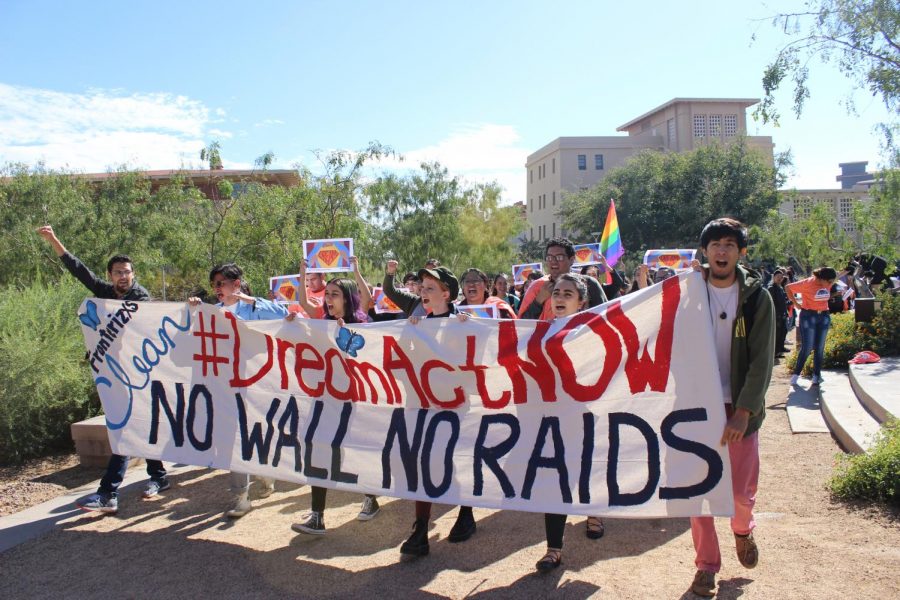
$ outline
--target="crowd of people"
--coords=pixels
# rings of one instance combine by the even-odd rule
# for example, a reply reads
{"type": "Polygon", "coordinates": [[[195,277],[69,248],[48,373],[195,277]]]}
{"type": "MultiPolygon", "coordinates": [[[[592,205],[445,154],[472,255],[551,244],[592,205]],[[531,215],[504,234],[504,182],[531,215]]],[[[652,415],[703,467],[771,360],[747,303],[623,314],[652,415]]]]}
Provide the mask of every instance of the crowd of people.
{"type": "MultiPolygon", "coordinates": [[[[574,246],[568,239],[556,238],[545,243],[544,272],[535,272],[520,286],[504,273],[492,277],[475,267],[465,270],[460,277],[434,259],[400,277],[397,261],[387,261],[382,284],[385,295],[401,309],[401,314],[375,313],[371,288],[362,275],[354,256],[352,277],[325,279],[321,273],[308,273],[305,261],[299,266],[306,285],[299,290],[299,304],[291,307],[251,293],[240,268],[233,264],[215,266],[208,276],[217,306],[242,320],[314,318],[336,320],[340,325],[405,317],[412,326],[424,318],[468,318],[459,308],[475,304],[494,304],[501,319],[560,319],[661,282],[675,271],[637,266],[631,280],[605,263],[573,272],[574,246]]],[[[731,218],[712,220],[701,232],[699,244],[707,263],[693,266],[702,273],[707,288],[721,393],[727,419],[720,441],[730,452],[735,515],[731,520],[737,558],[745,568],[754,568],[759,558],[753,513],[759,475],[758,430],[765,416],[765,396],[776,352],[783,351],[791,306],[799,306],[803,352],[813,353],[817,365],[821,364],[821,346],[828,327],[828,314],[822,312],[823,293],[837,277],[833,269],[818,269],[810,279],[791,282],[792,273],[776,270],[766,295],[761,275],[742,265],[748,246],[747,227],[731,218]]],[[[62,264],[98,298],[150,301],[149,293],[137,283],[132,260],[123,254],[112,257],[106,266],[109,282],[96,276],[63,246],[49,225],[37,230],[62,260],[62,264]]],[[[723,562],[712,517],[691,518],[696,570],[691,590],[706,597],[715,594],[715,575],[723,562]]],[[[78,503],[82,509],[114,514],[118,507],[118,491],[127,467],[127,457],[113,455],[97,492],[78,503]]],[[[412,531],[399,550],[404,557],[420,557],[429,554],[430,502],[416,501],[412,531]]],[[[536,563],[537,571],[551,571],[561,565],[565,514],[546,514],[546,552],[536,563]]],[[[292,529],[306,535],[325,535],[326,488],[312,487],[310,511],[292,529]]],[[[231,503],[225,514],[238,519],[253,509],[249,495],[250,476],[233,472],[230,478],[231,503]]],[[[478,528],[471,507],[461,506],[447,541],[464,543],[478,528]]],[[[171,487],[163,463],[147,460],[148,483],[143,497],[154,497],[171,487]]],[[[379,514],[378,498],[366,495],[357,518],[363,522],[379,514]]],[[[598,515],[587,518],[585,535],[596,540],[604,535],[604,523],[598,515]]],[[[258,497],[268,496],[275,489],[273,480],[262,479],[258,497]]],[[[193,296],[188,303],[198,305],[202,299],[193,296]]]]}

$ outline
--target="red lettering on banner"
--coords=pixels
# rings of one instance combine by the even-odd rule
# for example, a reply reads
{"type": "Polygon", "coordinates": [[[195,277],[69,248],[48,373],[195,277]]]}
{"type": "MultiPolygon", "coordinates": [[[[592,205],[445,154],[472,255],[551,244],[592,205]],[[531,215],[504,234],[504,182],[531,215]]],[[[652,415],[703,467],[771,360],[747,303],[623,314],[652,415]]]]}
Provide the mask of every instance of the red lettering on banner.
{"type": "Polygon", "coordinates": [[[610,304],[607,313],[610,323],[621,333],[628,354],[625,364],[625,371],[632,394],[644,392],[649,384],[650,391],[665,392],[670,369],[675,317],[680,299],[680,280],[673,276],[662,283],[661,320],[655,344],[655,356],[651,358],[649,352],[649,342],[645,342],[642,353],[636,328],[631,320],[625,314],[618,301],[610,304]]]}
{"type": "Polygon", "coordinates": [[[442,408],[446,409],[458,407],[464,403],[465,397],[462,386],[454,387],[454,400],[441,400],[437,398],[432,389],[430,383],[430,372],[436,368],[440,368],[450,372],[455,371],[452,366],[440,360],[433,359],[427,361],[422,365],[420,373],[423,386],[425,391],[432,402],[442,408]]]}
{"type": "Polygon", "coordinates": [[[302,372],[306,369],[321,372],[325,365],[324,360],[315,347],[306,343],[298,343],[295,350],[296,354],[295,372],[300,386],[309,396],[316,398],[322,396],[324,392],[325,383],[321,381],[314,387],[310,387],[304,379],[302,372]],[[315,358],[313,360],[305,359],[304,355],[307,351],[311,352],[315,358]]]}
{"type": "Polygon", "coordinates": [[[350,373],[346,363],[338,350],[331,348],[325,352],[325,383],[328,393],[337,400],[354,400],[356,383],[353,377],[350,373]],[[336,356],[343,368],[344,372],[348,379],[348,385],[347,389],[342,391],[336,388],[331,384],[334,380],[334,373],[333,360],[336,356]]]}
{"type": "Polygon", "coordinates": [[[499,399],[495,400],[491,398],[487,389],[485,373],[488,367],[484,365],[476,365],[474,359],[476,344],[476,340],[475,336],[467,336],[467,347],[466,364],[458,367],[461,371],[470,371],[475,374],[476,384],[482,403],[485,408],[496,409],[505,408],[508,404],[512,393],[508,389],[502,393],[499,399]]]}
{"type": "Polygon", "coordinates": [[[559,370],[563,389],[575,400],[581,402],[593,401],[600,398],[608,386],[622,358],[621,344],[618,335],[598,313],[583,312],[575,315],[566,322],[563,328],[552,336],[546,344],[547,352],[559,370]],[[600,337],[605,351],[604,366],[598,379],[594,384],[586,385],[578,383],[575,368],[564,346],[565,336],[572,330],[584,324],[600,337]]]}
{"type": "Polygon", "coordinates": [[[294,344],[290,341],[279,338],[276,338],[278,363],[280,372],[280,386],[282,390],[288,389],[289,382],[288,371],[286,365],[286,354],[288,350],[294,349],[294,344]]]}
{"type": "Polygon", "coordinates": [[[369,401],[366,392],[366,385],[371,393],[371,404],[378,404],[378,391],[370,375],[373,373],[377,376],[380,383],[385,392],[387,404],[394,404],[395,400],[390,383],[384,373],[372,364],[367,362],[361,362],[351,359],[347,359],[349,370],[356,382],[358,387],[357,392],[358,400],[363,401],[369,401]]]}
{"type": "Polygon", "coordinates": [[[410,383],[418,396],[422,408],[429,408],[429,402],[418,381],[414,367],[409,359],[400,347],[395,338],[385,335],[383,339],[383,367],[385,372],[390,380],[398,404],[402,398],[398,384],[393,374],[393,370],[398,369],[404,370],[410,383]]]}
{"type": "Polygon", "coordinates": [[[257,382],[268,373],[272,366],[274,361],[274,354],[273,349],[274,345],[272,337],[268,335],[264,335],[266,344],[267,356],[266,362],[255,375],[245,378],[241,377],[239,373],[239,366],[242,362],[246,362],[240,360],[240,336],[236,318],[231,313],[226,311],[225,316],[230,320],[234,336],[233,355],[233,376],[228,385],[234,387],[247,387],[257,382]]]}
{"type": "Polygon", "coordinates": [[[548,402],[556,402],[555,378],[554,371],[544,355],[541,347],[543,338],[550,326],[549,322],[542,321],[535,323],[533,332],[527,343],[527,355],[531,362],[522,359],[518,353],[518,339],[515,321],[508,321],[504,320],[499,322],[498,361],[507,371],[513,385],[513,397],[515,405],[527,402],[527,385],[523,375],[523,371],[536,381],[540,389],[543,401],[548,402]]]}

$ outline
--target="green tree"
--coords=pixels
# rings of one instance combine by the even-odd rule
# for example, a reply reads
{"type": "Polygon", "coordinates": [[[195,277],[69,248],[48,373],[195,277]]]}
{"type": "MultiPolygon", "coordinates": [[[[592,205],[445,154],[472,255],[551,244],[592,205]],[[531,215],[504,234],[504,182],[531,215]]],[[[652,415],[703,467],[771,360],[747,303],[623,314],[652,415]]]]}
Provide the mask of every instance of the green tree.
{"type": "Polygon", "coordinates": [[[877,186],[872,187],[870,191],[873,197],[872,201],[867,203],[856,203],[854,207],[854,221],[860,236],[860,249],[865,252],[882,256],[890,262],[900,259],[900,169],[891,169],[882,173],[877,186]]]}
{"type": "Polygon", "coordinates": [[[516,250],[511,240],[524,229],[524,221],[516,207],[500,207],[500,189],[495,183],[470,185],[453,176],[438,163],[422,163],[419,171],[403,176],[386,173],[366,188],[372,222],[381,230],[378,255],[392,254],[404,268],[413,269],[422,265],[426,259],[434,257],[456,272],[474,266],[488,272],[507,271],[514,260],[516,250]]]}
{"type": "Polygon", "coordinates": [[[815,203],[811,205],[809,214],[801,219],[791,219],[775,210],[770,211],[765,220],[750,228],[751,244],[749,250],[749,256],[752,262],[768,262],[784,265],[794,262],[806,273],[819,266],[830,266],[840,270],[858,250],[855,242],[842,229],[832,208],[825,203],[815,203]]]}
{"type": "Polygon", "coordinates": [[[702,227],[711,219],[720,216],[732,216],[750,225],[761,223],[778,202],[776,187],[779,177],[777,169],[768,165],[762,154],[749,147],[742,137],[727,145],[711,144],[686,153],[641,152],[630,159],[621,167],[613,170],[593,188],[565,196],[561,211],[565,228],[576,241],[593,241],[588,232],[602,229],[611,198],[615,199],[621,236],[625,247],[631,251],[667,247],[695,247],[702,227]]]}
{"type": "MultiPolygon", "coordinates": [[[[863,89],[882,100],[889,112],[896,116],[900,110],[900,7],[895,0],[807,0],[805,11],[778,14],[771,21],[791,39],[779,49],[775,58],[764,70],[762,81],[765,94],[763,100],[754,111],[754,117],[777,123],[780,115],[775,105],[775,94],[787,79],[793,84],[793,110],[798,119],[810,94],[808,63],[815,59],[827,64],[834,64],[850,80],[854,89],[863,89]]],[[[888,148],[894,148],[893,135],[898,129],[896,120],[881,127],[886,136],[888,148]]]]}

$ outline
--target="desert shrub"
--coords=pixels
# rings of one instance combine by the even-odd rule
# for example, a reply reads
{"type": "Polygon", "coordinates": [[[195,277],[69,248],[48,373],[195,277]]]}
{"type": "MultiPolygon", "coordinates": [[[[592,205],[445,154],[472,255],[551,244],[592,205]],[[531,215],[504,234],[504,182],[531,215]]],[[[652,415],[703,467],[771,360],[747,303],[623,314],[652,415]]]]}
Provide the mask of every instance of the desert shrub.
{"type": "MultiPolygon", "coordinates": [[[[832,314],[831,326],[826,341],[823,364],[824,368],[846,369],[848,361],[858,352],[865,350],[872,350],[883,356],[900,355],[900,296],[884,293],[880,296],[881,309],[877,311],[872,322],[856,324],[853,313],[832,314]]],[[[797,360],[798,348],[785,359],[785,368],[792,372],[797,360]]],[[[804,375],[811,375],[813,358],[811,353],[803,370],[804,375]]]]}
{"type": "Polygon", "coordinates": [[[872,450],[868,453],[840,457],[836,473],[829,482],[831,493],[837,498],[845,500],[860,500],[880,502],[896,507],[900,507],[900,421],[894,419],[884,424],[879,433],[872,450]]]}
{"type": "Polygon", "coordinates": [[[98,413],[99,403],[89,368],[84,359],[85,345],[76,314],[80,303],[89,293],[79,284],[70,280],[61,285],[46,285],[40,282],[25,286],[10,286],[0,289],[0,464],[18,463],[29,457],[39,456],[53,450],[71,447],[70,424],[98,413]]]}

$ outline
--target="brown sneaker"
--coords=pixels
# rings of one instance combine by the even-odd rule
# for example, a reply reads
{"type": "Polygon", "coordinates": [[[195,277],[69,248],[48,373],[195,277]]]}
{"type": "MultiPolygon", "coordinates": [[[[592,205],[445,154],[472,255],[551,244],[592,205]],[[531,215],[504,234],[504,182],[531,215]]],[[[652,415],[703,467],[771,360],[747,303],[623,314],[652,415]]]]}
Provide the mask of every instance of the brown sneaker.
{"type": "Polygon", "coordinates": [[[758,562],[759,554],[752,532],[746,535],[741,535],[735,534],[736,551],[740,564],[747,569],[752,569],[757,566],[758,562]]]}
{"type": "Polygon", "coordinates": [[[715,573],[709,571],[699,570],[696,573],[691,586],[691,590],[694,594],[705,597],[713,597],[715,594],[716,583],[715,585],[715,573]]]}

